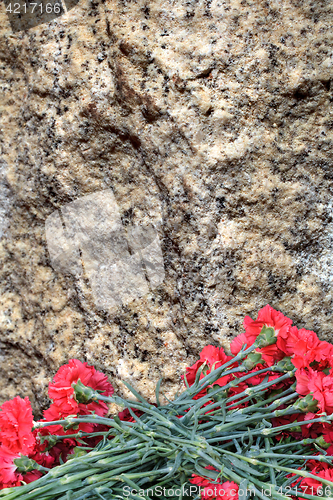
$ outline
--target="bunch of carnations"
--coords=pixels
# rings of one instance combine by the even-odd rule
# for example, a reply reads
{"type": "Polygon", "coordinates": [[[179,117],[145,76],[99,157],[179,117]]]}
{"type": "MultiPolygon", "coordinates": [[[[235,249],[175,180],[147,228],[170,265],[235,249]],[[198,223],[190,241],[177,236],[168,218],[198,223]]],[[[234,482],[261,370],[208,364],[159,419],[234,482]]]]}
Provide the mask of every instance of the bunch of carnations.
{"type": "Polygon", "coordinates": [[[314,332],[292,326],[292,320],[267,305],[259,311],[257,320],[245,317],[244,332],[232,341],[229,355],[221,348],[210,346],[204,348],[198,361],[186,370],[184,377],[185,390],[172,401],[162,404],[160,400],[160,381],[156,389],[156,403],[151,404],[126,383],[135,398],[127,400],[113,394],[113,388],[104,375],[85,363],[73,360],[61,367],[48,389],[52,403],[41,421],[33,422],[30,400],[17,397],[1,406],[0,417],[0,499],[85,500],[177,498],[245,500],[252,499],[333,499],[333,345],[319,340],[314,332]],[[116,416],[108,417],[108,403],[115,403],[125,409],[116,416]]]}

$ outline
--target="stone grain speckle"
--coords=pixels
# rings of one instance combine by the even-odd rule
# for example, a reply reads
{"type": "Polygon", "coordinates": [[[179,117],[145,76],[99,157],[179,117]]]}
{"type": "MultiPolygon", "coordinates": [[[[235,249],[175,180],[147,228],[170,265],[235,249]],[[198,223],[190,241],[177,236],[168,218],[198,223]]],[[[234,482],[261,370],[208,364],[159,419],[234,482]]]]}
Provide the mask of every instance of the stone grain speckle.
{"type": "Polygon", "coordinates": [[[46,406],[46,383],[57,368],[71,357],[77,357],[108,373],[119,391],[126,393],[119,380],[126,379],[149,398],[153,398],[156,381],[163,375],[165,393],[171,397],[179,386],[179,375],[207,343],[227,345],[232,336],[242,331],[242,318],[268,303],[291,317],[300,326],[316,330],[323,339],[332,340],[333,241],[332,172],[333,111],[332,2],[328,0],[304,1],[278,0],[149,1],[81,0],[78,6],[50,24],[13,34],[0,3],[0,128],[1,150],[1,216],[6,213],[0,252],[1,400],[18,394],[31,396],[36,408],[46,406]],[[44,223],[49,214],[75,199],[108,188],[114,191],[124,224],[153,220],[162,212],[161,234],[166,276],[163,284],[145,297],[120,308],[115,316],[96,309],[85,280],[53,271],[46,245],[44,223]]]}

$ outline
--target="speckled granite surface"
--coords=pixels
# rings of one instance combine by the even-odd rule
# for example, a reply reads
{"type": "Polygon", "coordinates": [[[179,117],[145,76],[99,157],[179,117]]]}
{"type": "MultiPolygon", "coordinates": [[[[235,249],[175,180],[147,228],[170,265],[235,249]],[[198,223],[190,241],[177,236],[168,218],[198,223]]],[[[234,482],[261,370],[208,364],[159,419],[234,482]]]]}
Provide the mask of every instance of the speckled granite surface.
{"type": "Polygon", "coordinates": [[[207,343],[226,345],[231,336],[241,331],[241,320],[267,303],[289,315],[299,325],[316,330],[322,338],[332,340],[333,235],[332,174],[333,84],[332,29],[333,5],[330,0],[243,1],[231,0],[195,1],[80,1],[79,5],[54,22],[12,35],[2,2],[0,6],[0,136],[1,142],[0,187],[1,240],[0,255],[1,303],[0,308],[1,400],[18,394],[31,396],[35,407],[46,405],[46,383],[55,370],[70,357],[79,357],[106,372],[121,391],[120,379],[126,379],[147,396],[152,397],[156,381],[163,375],[165,392],[172,397],[183,369],[207,343]],[[115,316],[96,309],[84,281],[53,271],[47,251],[44,224],[51,213],[79,197],[112,187],[124,224],[140,222],[144,214],[154,217],[154,207],[159,207],[163,220],[161,231],[166,276],[162,285],[145,297],[120,308],[115,316]]]}

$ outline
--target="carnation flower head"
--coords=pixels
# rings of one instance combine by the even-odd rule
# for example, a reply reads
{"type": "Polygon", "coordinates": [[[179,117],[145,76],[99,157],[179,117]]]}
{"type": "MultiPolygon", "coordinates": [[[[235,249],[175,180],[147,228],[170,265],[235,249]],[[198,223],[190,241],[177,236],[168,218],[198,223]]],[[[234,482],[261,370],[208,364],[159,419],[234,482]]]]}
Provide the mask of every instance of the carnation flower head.
{"type": "MultiPolygon", "coordinates": [[[[118,413],[118,418],[123,421],[134,422],[135,422],[135,419],[130,412],[128,408],[125,408],[124,410],[118,413]]],[[[143,414],[143,412],[134,408],[132,410],[134,414],[138,417],[142,416],[143,414]]]]}
{"type": "MultiPolygon", "coordinates": [[[[234,356],[235,356],[239,353],[243,346],[243,345],[248,344],[248,340],[246,335],[247,334],[243,333],[234,338],[231,343],[230,348],[231,351],[234,356]]],[[[249,345],[246,346],[249,347],[249,345]]]]}
{"type": "Polygon", "coordinates": [[[309,366],[311,362],[315,361],[316,358],[319,353],[318,348],[320,344],[320,341],[316,333],[312,331],[304,329],[297,330],[297,334],[293,336],[292,341],[293,345],[292,346],[293,355],[292,360],[293,364],[298,368],[303,368],[309,366]]]}
{"type": "MultiPolygon", "coordinates": [[[[190,367],[186,367],[186,374],[185,376],[187,381],[190,386],[194,384],[196,377],[197,372],[202,365],[206,365],[200,375],[200,380],[210,373],[232,359],[232,356],[227,356],[223,348],[219,348],[211,345],[207,345],[209,346],[204,347],[200,354],[200,358],[195,364],[190,367]]],[[[228,375],[218,379],[214,384],[222,386],[226,385],[233,377],[232,375],[228,375]]],[[[198,399],[203,396],[206,392],[206,388],[196,395],[193,399],[198,399]]],[[[231,370],[232,366],[229,367],[231,370]]]]}
{"type": "Polygon", "coordinates": [[[314,371],[314,375],[310,378],[308,386],[310,393],[314,396],[312,397],[318,401],[318,406],[322,412],[327,412],[329,415],[333,413],[333,377],[331,373],[327,375],[323,372],[314,371]]]}
{"type": "Polygon", "coordinates": [[[19,471],[17,466],[15,462],[16,459],[24,458],[20,452],[11,450],[4,446],[0,446],[0,490],[6,488],[16,487],[21,485],[23,480],[25,483],[29,483],[37,479],[42,476],[41,472],[35,469],[25,473],[24,474],[19,471]]]}
{"type": "Polygon", "coordinates": [[[301,368],[296,371],[295,376],[297,381],[296,390],[300,395],[304,395],[311,394],[316,401],[317,399],[319,409],[323,412],[327,412],[329,415],[333,413],[333,369],[327,376],[324,372],[315,370],[310,367],[306,368],[301,368]]]}
{"type": "Polygon", "coordinates": [[[297,381],[296,390],[299,394],[304,396],[310,393],[309,386],[309,382],[314,373],[314,371],[310,366],[308,369],[302,368],[298,369],[295,374],[296,380],[297,381]]]}
{"type": "Polygon", "coordinates": [[[15,452],[20,452],[23,454],[29,454],[34,448],[36,443],[34,434],[32,433],[33,421],[32,409],[28,397],[23,399],[18,396],[13,399],[4,403],[1,407],[0,416],[0,444],[15,452]]]}
{"type": "Polygon", "coordinates": [[[296,368],[305,368],[309,366],[316,366],[316,368],[326,368],[332,366],[333,354],[333,345],[319,339],[316,333],[312,331],[304,329],[299,329],[296,334],[294,333],[289,340],[291,350],[293,355],[292,358],[292,362],[296,368]]]}
{"type": "MultiPolygon", "coordinates": [[[[52,403],[48,409],[43,412],[44,419],[42,421],[52,422],[53,421],[62,420],[72,414],[67,414],[69,413],[63,410],[63,406],[52,403]]],[[[60,435],[73,434],[73,429],[64,430],[63,426],[59,424],[55,424],[39,429],[40,435],[60,435]]],[[[84,423],[80,422],[82,423],[77,424],[77,430],[85,432],[93,432],[94,427],[94,423],[84,423]]],[[[87,405],[82,405],[81,407],[77,406],[75,415],[85,416],[86,415],[90,415],[91,411],[87,407],[87,405]]]]}
{"type": "Polygon", "coordinates": [[[236,356],[245,344],[247,349],[252,346],[264,327],[273,328],[278,342],[256,350],[254,351],[261,354],[263,360],[269,367],[286,356],[286,353],[283,349],[284,345],[283,341],[279,343],[279,337],[283,338],[288,336],[288,334],[291,328],[292,320],[286,317],[279,311],[275,311],[271,306],[267,305],[259,311],[257,319],[253,321],[250,316],[246,316],[243,323],[244,324],[245,332],[237,336],[231,343],[230,350],[236,356]]]}
{"type": "MultiPolygon", "coordinates": [[[[220,478],[214,483],[210,480],[208,478],[204,478],[195,474],[192,474],[192,478],[188,481],[191,483],[201,487],[201,500],[238,500],[238,493],[239,487],[236,482],[228,481],[222,483],[220,478]]],[[[206,469],[211,470],[218,470],[211,466],[207,466],[206,469]]]]}
{"type": "Polygon", "coordinates": [[[22,476],[23,475],[17,472],[17,467],[14,462],[15,459],[20,457],[20,453],[9,449],[4,446],[0,446],[0,489],[12,487],[21,485],[22,476]]]}
{"type": "Polygon", "coordinates": [[[248,341],[248,347],[253,344],[259,334],[264,326],[273,328],[275,332],[276,336],[280,335],[283,337],[288,334],[290,328],[292,323],[292,320],[285,316],[281,312],[274,309],[269,305],[267,305],[259,310],[257,320],[252,320],[251,316],[246,316],[243,323],[248,341]]]}
{"type": "MultiPolygon", "coordinates": [[[[325,491],[325,485],[320,481],[313,478],[304,478],[299,485],[305,494],[309,490],[311,494],[320,496],[322,491],[325,491]]],[[[333,467],[323,467],[322,470],[317,470],[315,475],[327,481],[333,482],[333,467]]],[[[316,471],[312,470],[312,474],[316,471]]]]}
{"type": "Polygon", "coordinates": [[[79,380],[84,385],[102,393],[103,396],[109,396],[113,394],[114,390],[112,386],[108,380],[106,375],[98,371],[94,367],[75,359],[71,359],[68,363],[60,367],[53,380],[49,385],[49,397],[52,399],[55,406],[53,413],[58,412],[63,417],[70,415],[86,414],[94,411],[98,416],[103,416],[107,413],[108,409],[107,405],[103,402],[93,402],[86,404],[78,402],[75,398],[74,386],[79,380]]]}
{"type": "MultiPolygon", "coordinates": [[[[325,443],[333,443],[333,425],[325,423],[324,425],[323,423],[323,432],[322,432],[324,440],[327,442],[325,443]]],[[[328,453],[330,456],[333,453],[333,446],[331,446],[332,449],[330,450],[332,453],[328,453]]]]}
{"type": "MultiPolygon", "coordinates": [[[[257,319],[253,321],[250,316],[246,316],[243,323],[246,332],[239,335],[231,342],[230,350],[235,355],[237,355],[245,343],[247,348],[251,347],[264,327],[273,328],[278,340],[279,336],[287,337],[293,321],[286,317],[279,311],[275,311],[271,306],[267,305],[259,311],[257,319]]],[[[260,349],[256,349],[256,352],[260,353],[264,361],[270,366],[275,362],[281,360],[286,354],[281,348],[278,342],[276,343],[260,349]]]]}

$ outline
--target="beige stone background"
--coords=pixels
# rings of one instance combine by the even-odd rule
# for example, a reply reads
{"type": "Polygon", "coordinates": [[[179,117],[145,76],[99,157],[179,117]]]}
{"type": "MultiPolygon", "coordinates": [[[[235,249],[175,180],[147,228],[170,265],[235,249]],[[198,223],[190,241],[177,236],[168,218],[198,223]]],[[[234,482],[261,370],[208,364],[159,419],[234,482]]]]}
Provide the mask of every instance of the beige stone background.
{"type": "Polygon", "coordinates": [[[332,340],[333,234],[332,173],[333,4],[331,0],[194,0],[81,0],[79,5],[57,20],[13,35],[2,2],[0,6],[0,145],[1,303],[0,307],[1,401],[19,394],[30,396],[38,414],[47,405],[46,384],[60,365],[73,356],[88,362],[107,373],[119,392],[124,393],[120,380],[126,380],[152,400],[156,382],[163,375],[165,394],[173,396],[185,366],[194,361],[205,344],[225,345],[242,330],[242,318],[247,314],[255,316],[259,308],[268,303],[291,317],[298,326],[316,330],[322,339],[332,340]],[[137,222],[161,209],[163,218],[161,234],[166,276],[163,284],[147,296],[123,307],[114,316],[95,308],[85,281],[56,273],[51,266],[45,239],[45,219],[55,210],[78,197],[112,187],[125,224],[137,222]]]}

